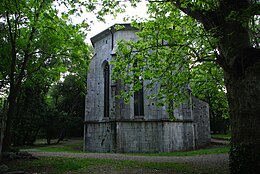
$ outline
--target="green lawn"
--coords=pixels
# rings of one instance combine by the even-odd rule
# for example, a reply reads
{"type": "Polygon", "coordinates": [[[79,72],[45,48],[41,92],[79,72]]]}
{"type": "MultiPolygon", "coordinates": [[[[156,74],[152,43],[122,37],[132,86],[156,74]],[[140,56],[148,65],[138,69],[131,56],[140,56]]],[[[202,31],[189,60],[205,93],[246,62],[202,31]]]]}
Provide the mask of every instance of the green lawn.
{"type": "MultiPolygon", "coordinates": [[[[107,174],[111,172],[116,173],[161,173],[165,174],[169,173],[174,174],[197,174],[201,173],[206,174],[219,174],[228,173],[227,168],[223,169],[211,168],[207,166],[195,166],[190,164],[170,163],[141,162],[139,161],[123,161],[103,159],[83,159],[77,158],[55,157],[41,157],[37,160],[22,160],[10,161],[6,163],[12,171],[21,170],[25,171],[29,173],[38,173],[45,172],[49,174],[59,174],[66,173],[77,174],[81,173],[102,174],[107,174]]],[[[34,151],[47,152],[63,152],[78,153],[82,153],[83,141],[82,139],[68,139],[67,141],[63,141],[59,144],[48,145],[43,141],[38,140],[35,145],[31,146],[22,147],[22,150],[34,151]]],[[[157,156],[189,156],[211,154],[215,154],[228,153],[229,149],[227,146],[218,146],[205,149],[195,150],[196,151],[178,152],[165,153],[145,154],[141,153],[135,154],[126,154],[129,155],[157,156]]]]}
{"type": "Polygon", "coordinates": [[[46,152],[65,152],[82,153],[83,151],[83,142],[81,141],[79,142],[78,142],[71,144],[60,144],[54,145],[38,148],[39,151],[46,152]]]}
{"type": "Polygon", "coordinates": [[[129,154],[131,155],[135,155],[152,156],[193,156],[200,155],[215,154],[219,154],[228,153],[229,151],[229,147],[227,146],[223,146],[221,147],[209,148],[205,149],[201,149],[192,151],[176,152],[171,152],[159,153],[145,154],[141,153],[143,154],[129,154]]]}
{"type": "MultiPolygon", "coordinates": [[[[66,141],[63,141],[59,144],[48,145],[40,143],[36,143],[34,146],[30,146],[22,147],[23,150],[31,151],[50,152],[64,152],[79,153],[83,153],[83,140],[78,139],[74,140],[75,139],[70,139],[66,141]]],[[[178,152],[156,153],[146,154],[148,153],[131,153],[127,155],[149,156],[193,156],[198,155],[215,154],[219,154],[228,153],[229,151],[229,147],[227,146],[220,146],[222,147],[218,147],[202,149],[192,151],[178,152]]]]}
{"type": "Polygon", "coordinates": [[[82,153],[83,151],[83,139],[70,139],[63,141],[62,140],[59,144],[55,144],[47,145],[45,141],[41,139],[36,141],[35,145],[31,146],[26,146],[20,147],[21,150],[30,151],[50,152],[65,152],[82,153]]]}
{"type": "Polygon", "coordinates": [[[231,138],[231,134],[229,133],[227,134],[211,134],[211,137],[217,139],[226,140],[230,140],[231,138]]]}
{"type": "Polygon", "coordinates": [[[37,160],[23,160],[7,162],[7,164],[11,170],[9,171],[25,171],[29,173],[40,173],[45,172],[51,174],[72,173],[70,174],[89,173],[93,174],[95,173],[100,174],[113,172],[114,173],[157,173],[188,174],[197,174],[202,173],[206,174],[208,172],[212,174],[220,174],[228,172],[224,170],[222,171],[217,171],[214,169],[208,169],[207,166],[202,168],[198,168],[191,166],[187,164],[171,163],[159,163],[151,162],[129,161],[108,160],[102,159],[85,159],[75,158],[53,157],[41,157],[37,160]]]}

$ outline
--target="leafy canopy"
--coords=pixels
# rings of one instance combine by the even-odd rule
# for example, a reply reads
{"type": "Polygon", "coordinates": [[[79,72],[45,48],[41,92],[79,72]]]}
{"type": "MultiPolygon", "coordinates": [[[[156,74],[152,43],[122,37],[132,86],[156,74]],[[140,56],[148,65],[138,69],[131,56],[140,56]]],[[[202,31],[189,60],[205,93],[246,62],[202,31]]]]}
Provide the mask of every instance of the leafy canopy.
{"type": "Polygon", "coordinates": [[[149,82],[146,86],[149,89],[158,89],[157,93],[149,97],[163,102],[160,104],[171,104],[172,100],[177,105],[187,99],[187,90],[190,84],[197,94],[208,88],[217,92],[224,90],[223,73],[221,69],[214,64],[216,60],[217,51],[215,48],[217,41],[210,32],[205,31],[204,27],[195,20],[181,12],[178,8],[169,3],[148,3],[148,12],[151,16],[144,22],[137,22],[137,20],[132,23],[133,26],[139,29],[138,35],[139,41],[125,41],[123,40],[118,43],[117,58],[113,61],[114,65],[114,80],[122,80],[125,85],[132,87],[131,92],[123,95],[126,99],[133,95],[133,92],[141,88],[141,84],[134,83],[135,77],[140,76],[149,82]],[[212,79],[212,83],[219,83],[216,85],[207,85],[212,79]],[[216,79],[208,78],[217,75],[216,79]],[[205,85],[203,86],[199,85],[202,81],[205,85]]]}
{"type": "Polygon", "coordinates": [[[70,1],[62,1],[55,5],[50,1],[46,0],[40,1],[34,1],[22,0],[20,1],[10,0],[1,1],[0,13],[2,22],[1,23],[1,29],[0,44],[2,45],[1,50],[1,58],[0,67],[1,71],[0,76],[3,86],[6,86],[12,78],[17,82],[36,76],[43,81],[47,79],[54,82],[60,78],[60,73],[68,71],[80,74],[86,74],[89,60],[91,52],[90,47],[86,45],[85,41],[86,35],[86,30],[82,30],[87,27],[86,21],[77,24],[73,24],[72,21],[68,20],[68,16],[79,12],[74,9],[74,2],[70,1]],[[60,11],[62,4],[67,6],[68,8],[61,12],[60,11]],[[45,72],[43,76],[37,76],[37,71],[45,72]]]}

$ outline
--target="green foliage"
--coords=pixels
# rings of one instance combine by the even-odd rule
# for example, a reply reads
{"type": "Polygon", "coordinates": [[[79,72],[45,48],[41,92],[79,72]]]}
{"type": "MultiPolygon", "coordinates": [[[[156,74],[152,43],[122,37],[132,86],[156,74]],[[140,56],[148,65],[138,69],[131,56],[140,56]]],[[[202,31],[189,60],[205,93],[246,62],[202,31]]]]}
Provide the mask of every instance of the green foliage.
{"type": "Polygon", "coordinates": [[[39,129],[47,123],[46,131],[51,135],[51,120],[58,120],[57,116],[63,114],[52,108],[47,108],[46,95],[52,83],[56,82],[60,79],[61,73],[69,72],[73,72],[75,75],[85,77],[91,52],[91,48],[84,42],[88,25],[85,21],[74,25],[70,19],[71,15],[79,15],[84,12],[75,6],[80,1],[63,1],[59,2],[47,1],[35,1],[23,0],[19,1],[13,0],[4,0],[0,2],[1,27],[0,42],[1,45],[0,50],[0,71],[1,89],[8,97],[7,127],[5,133],[5,146],[10,145],[10,128],[14,125],[12,131],[14,138],[15,144],[32,143],[39,129]],[[60,13],[60,9],[65,10],[60,13]]]}
{"type": "MultiPolygon", "coordinates": [[[[185,97],[185,91],[176,89],[184,89],[189,82],[195,83],[206,79],[199,74],[212,78],[209,73],[218,74],[222,74],[217,65],[221,66],[224,71],[229,101],[230,112],[232,119],[232,140],[234,144],[234,151],[232,150],[230,156],[231,173],[259,173],[259,133],[255,134],[251,132],[257,131],[257,124],[259,109],[256,98],[259,93],[259,89],[254,82],[259,80],[259,13],[260,5],[258,0],[254,1],[204,0],[175,0],[171,1],[150,1],[149,10],[151,19],[145,23],[135,23],[134,26],[142,30],[139,35],[140,40],[135,43],[131,42],[125,43],[123,42],[119,43],[118,59],[114,62],[115,72],[118,76],[114,78],[120,80],[131,90],[130,94],[125,95],[126,99],[130,97],[132,93],[140,88],[140,84],[132,85],[135,77],[141,77],[151,82],[151,86],[158,89],[155,85],[158,81],[159,90],[156,96],[159,101],[165,99],[164,103],[169,104],[173,99],[177,102],[185,97]],[[202,72],[195,69],[203,64],[206,65],[202,72]],[[211,65],[208,65],[204,62],[215,62],[211,65]],[[251,100],[247,98],[257,95],[251,100]],[[245,122],[248,122],[249,127],[245,126],[245,122]],[[163,40],[167,44],[162,44],[163,40]],[[133,65],[137,62],[137,66],[133,65]],[[251,85],[255,87],[247,87],[251,85]]],[[[218,101],[211,101],[211,105],[215,110],[213,114],[220,115],[226,117],[227,105],[225,94],[225,89],[223,83],[223,76],[216,85],[208,84],[211,90],[209,96],[205,93],[200,93],[199,90],[206,91],[201,87],[197,92],[198,96],[204,97],[208,100],[216,97],[218,101]]]]}
{"type": "Polygon", "coordinates": [[[14,146],[26,144],[33,144],[40,129],[43,125],[43,118],[47,113],[47,106],[45,100],[45,96],[47,92],[48,88],[48,84],[46,84],[34,81],[35,83],[29,85],[28,87],[25,81],[25,85],[22,86],[21,92],[18,98],[18,102],[17,103],[19,107],[17,107],[18,110],[15,118],[13,124],[14,125],[12,129],[13,138],[13,142],[14,146]]]}
{"type": "MultiPolygon", "coordinates": [[[[60,77],[61,72],[69,71],[78,74],[86,73],[90,55],[90,48],[86,45],[84,41],[86,34],[82,27],[86,27],[82,23],[78,24],[74,24],[63,16],[73,15],[70,9],[74,2],[70,1],[63,1],[62,4],[67,6],[70,12],[64,11],[61,16],[57,8],[51,1],[27,1],[25,0],[17,2],[12,0],[8,1],[3,0],[1,3],[0,11],[2,15],[1,30],[1,61],[0,65],[1,71],[1,79],[8,84],[13,75],[14,80],[18,82],[21,78],[28,79],[36,76],[41,80],[52,80],[57,81],[60,77]],[[42,74],[38,76],[36,72],[40,70],[42,74]],[[44,79],[45,75],[46,76],[51,79],[44,79]]],[[[73,14],[79,12],[74,10],[73,10],[73,14]]]]}
{"type": "Polygon", "coordinates": [[[85,80],[86,74],[81,74],[81,76],[71,74],[66,76],[63,82],[59,82],[55,85],[53,85],[50,91],[51,101],[50,106],[56,109],[59,114],[58,113],[59,117],[56,124],[54,127],[59,130],[64,132],[62,136],[83,136],[83,128],[84,112],[85,100],[86,82],[85,80]]]}
{"type": "Polygon", "coordinates": [[[148,7],[150,18],[144,22],[133,22],[132,25],[140,30],[137,34],[140,40],[136,41],[121,41],[118,43],[117,58],[112,63],[114,64],[113,71],[114,80],[121,80],[124,84],[130,88],[130,93],[121,95],[127,99],[133,95],[133,91],[136,91],[141,88],[141,83],[133,85],[136,77],[140,77],[148,81],[146,88],[158,90],[155,95],[150,96],[150,98],[161,102],[161,104],[170,106],[174,100],[174,107],[186,100],[189,94],[187,89],[190,84],[195,96],[207,101],[205,96],[210,91],[214,91],[214,97],[219,95],[222,100],[212,102],[213,110],[217,109],[221,110],[220,116],[228,117],[227,110],[227,103],[224,90],[225,90],[222,70],[213,63],[216,61],[217,50],[215,48],[217,41],[210,32],[206,32],[201,24],[190,17],[185,15],[170,3],[150,3],[148,7]],[[218,108],[214,102],[221,103],[222,108],[218,108]],[[215,82],[219,83],[217,85],[213,84],[215,82]]]}
{"type": "Polygon", "coordinates": [[[259,27],[260,15],[254,15],[251,19],[251,23],[249,23],[250,33],[251,42],[253,46],[253,47],[258,48],[260,47],[260,42],[259,31],[259,27]]]}
{"type": "Polygon", "coordinates": [[[219,132],[226,133],[229,129],[229,118],[228,103],[226,93],[226,89],[224,83],[224,76],[223,71],[219,66],[215,66],[213,62],[204,62],[200,64],[199,64],[192,69],[191,72],[194,76],[194,78],[190,80],[190,87],[191,85],[193,95],[197,97],[202,100],[206,101],[209,105],[210,117],[211,131],[221,133],[219,132]]]}
{"type": "MultiPolygon", "coordinates": [[[[14,145],[33,144],[39,134],[40,133],[46,137],[49,144],[51,143],[51,139],[60,138],[62,139],[66,136],[82,136],[83,130],[85,95],[86,82],[80,76],[72,75],[67,75],[62,83],[61,81],[55,85],[51,84],[55,81],[49,79],[45,76],[46,81],[37,81],[40,79],[36,77],[28,80],[23,84],[22,89],[18,98],[18,106],[19,104],[17,115],[14,121],[13,134],[14,145]],[[51,98],[47,98],[48,95],[51,98]]],[[[41,71],[37,71],[39,74],[41,71]]]]}

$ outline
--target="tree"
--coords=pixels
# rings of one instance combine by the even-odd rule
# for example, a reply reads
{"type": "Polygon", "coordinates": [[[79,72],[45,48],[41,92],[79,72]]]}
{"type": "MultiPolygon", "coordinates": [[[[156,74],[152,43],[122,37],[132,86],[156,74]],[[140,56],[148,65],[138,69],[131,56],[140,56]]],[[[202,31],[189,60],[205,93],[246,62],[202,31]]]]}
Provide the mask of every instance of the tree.
{"type": "MultiPolygon", "coordinates": [[[[1,30],[5,31],[5,35],[1,36],[1,44],[4,43],[5,47],[1,47],[1,51],[5,51],[1,56],[1,71],[3,66],[5,67],[1,74],[1,79],[6,85],[8,97],[8,103],[6,129],[4,134],[3,151],[7,151],[10,149],[11,137],[10,130],[17,111],[17,98],[21,90],[21,87],[25,80],[31,77],[34,73],[40,69],[45,69],[45,72],[56,72],[55,74],[59,76],[61,72],[72,69],[76,62],[80,64],[85,59],[89,59],[89,49],[84,42],[85,34],[80,28],[87,26],[84,20],[82,24],[72,24],[69,20],[68,16],[77,12],[75,9],[74,2],[66,1],[58,2],[58,5],[64,4],[70,7],[69,11],[59,14],[56,6],[51,3],[53,2],[47,0],[33,1],[23,0],[19,1],[13,0],[3,0],[0,4],[0,14],[3,21],[1,24],[1,30]]],[[[55,79],[57,76],[53,76],[55,79]]]]}
{"type": "Polygon", "coordinates": [[[46,112],[46,104],[45,99],[46,89],[43,89],[45,86],[37,82],[34,83],[36,84],[27,86],[23,84],[21,87],[21,90],[18,96],[17,101],[17,113],[16,113],[13,121],[13,125],[11,131],[11,139],[14,146],[21,146],[27,144],[28,144],[32,145],[35,141],[38,134],[43,125],[43,119],[41,119],[45,116],[43,115],[50,114],[46,112]]]}
{"type": "Polygon", "coordinates": [[[20,91],[17,98],[17,111],[14,118],[12,127],[11,132],[12,142],[14,146],[20,146],[26,144],[32,144],[34,143],[39,132],[43,127],[45,123],[45,118],[52,113],[49,112],[49,106],[47,102],[47,96],[48,92],[52,85],[54,83],[58,80],[59,76],[59,72],[52,66],[47,67],[49,68],[43,67],[31,75],[22,83],[20,91]]]}
{"type": "MultiPolygon", "coordinates": [[[[232,135],[230,155],[230,170],[232,174],[239,173],[260,173],[260,129],[259,127],[260,119],[259,115],[260,111],[260,60],[259,37],[259,21],[260,5],[258,0],[196,0],[192,1],[188,0],[162,0],[160,1],[150,1],[149,8],[151,20],[144,23],[136,23],[133,25],[143,30],[138,35],[141,39],[135,43],[130,42],[126,48],[124,43],[118,44],[119,49],[118,58],[115,64],[115,69],[118,78],[123,79],[126,84],[133,82],[133,73],[146,79],[150,80],[153,84],[160,79],[161,89],[159,96],[165,96],[162,94],[175,93],[174,97],[167,95],[167,101],[182,99],[183,95],[177,90],[181,87],[185,87],[190,79],[194,78],[191,69],[201,64],[199,63],[212,61],[223,69],[231,120],[232,135]],[[138,66],[129,66],[135,62],[138,62],[138,66]],[[134,53],[131,59],[129,57],[134,53]]],[[[133,87],[134,90],[138,90],[139,85],[133,87]]]]}
{"type": "Polygon", "coordinates": [[[59,125],[54,125],[60,129],[57,144],[66,136],[80,137],[83,136],[83,126],[84,116],[86,88],[86,72],[80,76],[75,74],[70,74],[66,76],[63,82],[60,82],[55,85],[53,85],[50,94],[52,98],[52,104],[60,114],[59,121],[59,125]]]}
{"type": "Polygon", "coordinates": [[[217,66],[212,62],[202,62],[194,68],[192,68],[191,73],[194,74],[192,79],[190,81],[190,85],[192,90],[192,94],[201,100],[205,101],[209,104],[210,122],[210,126],[211,132],[216,133],[228,133],[230,124],[230,119],[228,111],[228,104],[224,82],[223,70],[218,66],[217,66]]]}

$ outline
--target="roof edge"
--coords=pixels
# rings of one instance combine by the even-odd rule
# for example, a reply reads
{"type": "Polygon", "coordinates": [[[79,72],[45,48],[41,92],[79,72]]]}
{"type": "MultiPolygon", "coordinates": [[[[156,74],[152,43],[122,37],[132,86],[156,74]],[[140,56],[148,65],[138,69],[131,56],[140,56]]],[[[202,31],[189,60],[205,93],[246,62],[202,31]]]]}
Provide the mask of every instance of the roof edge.
{"type": "Polygon", "coordinates": [[[95,43],[101,39],[105,36],[109,34],[112,34],[118,31],[123,30],[127,30],[131,29],[138,30],[138,29],[132,26],[131,27],[131,23],[116,23],[104,30],[92,37],[90,39],[93,46],[94,48],[94,43],[95,43]],[[116,27],[117,25],[124,26],[124,28],[120,29],[116,29],[116,27]]]}

